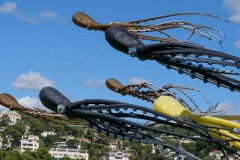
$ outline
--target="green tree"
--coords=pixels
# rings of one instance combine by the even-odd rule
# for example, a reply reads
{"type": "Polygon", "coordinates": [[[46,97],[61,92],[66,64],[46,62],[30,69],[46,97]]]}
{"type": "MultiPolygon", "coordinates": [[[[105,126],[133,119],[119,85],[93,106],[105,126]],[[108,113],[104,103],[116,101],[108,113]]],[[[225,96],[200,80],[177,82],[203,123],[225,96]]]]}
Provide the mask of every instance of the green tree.
{"type": "Polygon", "coordinates": [[[15,150],[15,152],[11,151],[6,153],[9,153],[7,155],[3,157],[3,160],[12,160],[15,159],[13,160],[17,159],[15,160],[20,159],[20,155],[18,152],[17,154],[15,150]]]}
{"type": "Polygon", "coordinates": [[[0,126],[5,127],[7,127],[11,122],[11,121],[8,115],[4,114],[2,118],[1,117],[0,126]]]}
{"type": "Polygon", "coordinates": [[[21,155],[21,159],[19,160],[34,160],[36,159],[29,154],[27,153],[22,153],[21,155]]]}
{"type": "Polygon", "coordinates": [[[91,131],[89,129],[88,131],[87,129],[86,134],[84,134],[84,137],[90,140],[93,140],[94,137],[91,131]]]}
{"type": "Polygon", "coordinates": [[[57,141],[57,136],[55,135],[47,135],[46,137],[42,137],[42,139],[44,146],[49,147],[55,146],[55,143],[53,143],[57,141]]]}
{"type": "Polygon", "coordinates": [[[12,126],[7,128],[6,128],[3,133],[5,135],[3,136],[11,135],[13,139],[14,138],[16,140],[20,140],[23,134],[24,133],[19,130],[17,129],[19,128],[15,128],[12,126]]]}
{"type": "Polygon", "coordinates": [[[183,144],[183,148],[187,151],[191,153],[196,154],[196,146],[195,142],[193,142],[189,143],[183,144]]]}
{"type": "Polygon", "coordinates": [[[7,154],[7,152],[3,150],[0,150],[0,157],[5,157],[7,154]]]}
{"type": "Polygon", "coordinates": [[[8,139],[5,137],[4,136],[2,143],[3,145],[7,145],[8,143],[8,139]]]}
{"type": "Polygon", "coordinates": [[[106,145],[102,144],[94,143],[89,143],[91,144],[87,144],[87,150],[89,151],[90,159],[90,160],[94,160],[95,159],[95,155],[96,156],[98,160],[102,157],[103,157],[106,152],[110,151],[110,147],[109,149],[106,145]]]}
{"type": "Polygon", "coordinates": [[[79,144],[81,142],[77,139],[71,139],[67,141],[67,145],[70,146],[75,146],[79,144]]]}
{"type": "Polygon", "coordinates": [[[123,140],[122,146],[123,148],[130,147],[130,142],[127,140],[123,140]]]}
{"type": "MultiPolygon", "coordinates": [[[[64,158],[60,158],[60,160],[72,160],[74,159],[72,159],[68,157],[62,157],[64,158]]],[[[74,160],[86,160],[83,158],[79,159],[79,158],[75,159],[74,160]]]]}
{"type": "Polygon", "coordinates": [[[40,147],[37,151],[33,152],[29,152],[29,154],[37,160],[53,160],[53,156],[52,158],[49,152],[48,153],[48,148],[42,147],[40,147]]]}
{"type": "Polygon", "coordinates": [[[51,122],[45,121],[40,121],[41,124],[42,122],[45,131],[53,131],[58,134],[65,135],[65,126],[51,122]]]}
{"type": "Polygon", "coordinates": [[[71,160],[71,158],[67,157],[62,157],[64,158],[60,158],[60,160],[71,160]]]}
{"type": "Polygon", "coordinates": [[[212,149],[216,148],[216,145],[212,143],[203,141],[198,140],[200,141],[192,142],[187,144],[183,144],[183,148],[187,151],[202,159],[208,156],[209,151],[214,150],[212,149]]]}
{"type": "Polygon", "coordinates": [[[94,156],[89,156],[91,157],[90,160],[99,160],[99,157],[98,159],[96,155],[92,155],[94,156]]]}
{"type": "Polygon", "coordinates": [[[83,137],[84,136],[85,138],[85,133],[83,129],[79,127],[75,126],[67,126],[66,125],[65,130],[68,135],[71,135],[77,137],[83,137]]]}
{"type": "Polygon", "coordinates": [[[32,134],[40,136],[41,133],[45,130],[44,125],[41,121],[35,120],[34,119],[31,123],[31,126],[30,131],[32,134]]]}

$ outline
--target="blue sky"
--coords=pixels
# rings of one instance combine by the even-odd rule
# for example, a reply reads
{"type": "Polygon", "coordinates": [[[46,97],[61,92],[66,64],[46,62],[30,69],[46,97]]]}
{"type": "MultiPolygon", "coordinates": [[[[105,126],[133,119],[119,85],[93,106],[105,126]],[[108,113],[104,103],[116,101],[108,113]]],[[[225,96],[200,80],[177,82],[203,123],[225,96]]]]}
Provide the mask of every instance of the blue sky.
{"type": "MultiPolygon", "coordinates": [[[[111,48],[105,39],[103,32],[86,30],[75,25],[71,20],[73,14],[79,11],[86,13],[101,23],[105,23],[117,21],[128,21],[168,14],[182,12],[201,12],[214,14],[233,21],[229,23],[220,20],[202,16],[190,16],[174,17],[160,21],[187,20],[196,23],[210,26],[222,31],[227,37],[222,46],[200,38],[195,40],[207,48],[221,51],[238,56],[240,47],[240,0],[211,0],[211,2],[204,0],[170,0],[166,1],[160,0],[123,0],[119,1],[107,0],[103,1],[95,0],[53,0],[49,1],[43,0],[33,0],[9,1],[1,0],[0,3],[0,53],[1,57],[0,66],[0,92],[10,94],[17,98],[21,104],[31,107],[42,107],[38,99],[39,90],[43,87],[48,86],[53,86],[65,94],[70,100],[74,101],[86,98],[98,98],[116,100],[152,107],[151,104],[129,97],[124,97],[110,91],[105,87],[104,82],[107,78],[116,78],[124,84],[133,82],[148,81],[160,86],[170,83],[175,85],[192,87],[200,89],[204,92],[212,105],[222,101],[223,114],[239,114],[240,110],[239,93],[230,91],[223,88],[218,88],[211,84],[205,84],[198,80],[193,80],[189,77],[184,75],[180,75],[175,71],[168,70],[153,61],[146,61],[142,62],[135,58],[132,58],[111,48]]],[[[199,100],[199,95],[191,92],[194,99],[199,100]]],[[[207,104],[200,101],[200,107],[204,108],[207,104]]],[[[181,38],[181,31],[177,34],[181,38]]]]}

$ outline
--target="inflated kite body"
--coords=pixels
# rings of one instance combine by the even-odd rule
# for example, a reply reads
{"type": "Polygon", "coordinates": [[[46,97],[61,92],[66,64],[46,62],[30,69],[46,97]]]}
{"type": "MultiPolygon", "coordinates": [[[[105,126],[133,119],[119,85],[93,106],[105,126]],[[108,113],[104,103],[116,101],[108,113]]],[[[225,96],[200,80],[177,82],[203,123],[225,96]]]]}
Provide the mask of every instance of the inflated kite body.
{"type": "Polygon", "coordinates": [[[136,57],[143,61],[146,60],[153,60],[164,66],[168,69],[172,69],[177,70],[180,74],[184,74],[189,75],[193,78],[201,79],[205,83],[211,83],[215,84],[219,87],[223,87],[228,88],[232,91],[240,91],[240,82],[237,78],[240,74],[240,58],[232,55],[221,52],[210,50],[203,47],[184,43],[180,42],[174,43],[162,43],[152,44],[146,45],[135,36],[122,27],[110,27],[105,33],[106,39],[112,47],[133,57],[136,57]]]}
{"type": "Polygon", "coordinates": [[[46,87],[41,90],[39,97],[43,105],[55,112],[65,115],[70,118],[76,118],[82,120],[92,128],[101,133],[112,137],[126,139],[146,143],[157,144],[174,150],[190,159],[198,159],[197,157],[171,144],[167,143],[148,134],[146,132],[151,131],[160,135],[171,135],[176,137],[207,141],[215,143],[225,154],[237,154],[236,150],[234,150],[238,143],[239,138],[229,135],[228,132],[232,132],[237,135],[238,133],[230,129],[222,127],[203,124],[199,124],[193,121],[187,121],[179,118],[157,110],[154,104],[156,110],[137,105],[122,102],[100,99],[86,99],[74,102],[72,102],[61,93],[52,87],[46,87]],[[174,127],[180,128],[184,130],[188,130],[192,134],[187,135],[176,133],[167,129],[156,126],[162,124],[174,127]],[[147,125],[139,122],[144,120],[154,125],[147,125]],[[225,138],[219,138],[213,135],[218,135],[225,138]],[[234,147],[228,145],[234,143],[234,147]],[[224,131],[222,133],[218,130],[224,131]]]}
{"type": "MultiPolygon", "coordinates": [[[[240,133],[236,130],[239,130],[240,124],[224,119],[226,116],[213,117],[208,115],[215,112],[216,106],[207,108],[209,109],[205,112],[202,112],[196,103],[191,99],[189,95],[184,92],[185,89],[189,90],[197,90],[193,88],[182,87],[171,85],[166,85],[163,87],[159,87],[153,84],[146,82],[139,84],[133,84],[124,86],[116,80],[111,78],[106,81],[107,87],[111,90],[115,92],[119,93],[123,95],[130,95],[153,103],[154,110],[169,116],[180,119],[184,121],[188,121],[193,122],[200,125],[209,126],[209,134],[216,139],[220,139],[224,141],[229,141],[230,146],[234,149],[240,150],[240,133]],[[185,100],[176,95],[171,89],[175,89],[179,91],[189,99],[195,106],[194,108],[187,104],[185,100]],[[235,141],[231,141],[231,139],[235,139],[235,141]]],[[[210,103],[207,101],[208,105],[210,103]]]]}
{"type": "Polygon", "coordinates": [[[212,83],[222,87],[228,88],[232,91],[235,90],[240,92],[240,81],[235,77],[240,75],[240,58],[232,55],[217,51],[207,49],[200,45],[190,42],[189,40],[193,35],[197,35],[203,38],[208,39],[221,44],[225,38],[224,34],[215,28],[199,24],[196,24],[181,20],[166,21],[154,24],[149,23],[168,18],[183,16],[191,16],[196,15],[207,16],[227,21],[221,17],[199,12],[190,12],[178,13],[149,18],[127,22],[113,22],[106,24],[102,24],[97,22],[89,16],[81,12],[77,12],[72,19],[77,26],[91,30],[97,30],[105,32],[106,39],[112,47],[133,57],[137,57],[141,60],[153,60],[169,69],[177,70],[181,74],[185,74],[189,75],[193,78],[201,79],[205,83],[212,83]],[[186,39],[180,40],[173,35],[167,32],[176,29],[177,29],[178,33],[183,34],[182,30],[185,30],[189,34],[186,39]],[[160,43],[154,44],[146,45],[139,39],[157,41],[160,43]],[[150,33],[156,33],[154,34],[148,34],[150,33]]]}

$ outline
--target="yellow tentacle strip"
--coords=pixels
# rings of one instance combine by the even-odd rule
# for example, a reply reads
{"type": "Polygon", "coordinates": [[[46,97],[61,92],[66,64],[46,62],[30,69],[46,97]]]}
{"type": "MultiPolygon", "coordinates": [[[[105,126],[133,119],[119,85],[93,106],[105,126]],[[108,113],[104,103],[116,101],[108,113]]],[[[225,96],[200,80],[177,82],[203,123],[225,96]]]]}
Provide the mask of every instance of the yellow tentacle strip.
{"type": "MultiPolygon", "coordinates": [[[[199,124],[215,127],[221,127],[233,130],[236,128],[240,128],[240,124],[236,123],[223,119],[215,117],[201,115],[197,115],[189,111],[177,101],[171,97],[167,96],[160,96],[159,98],[155,100],[153,104],[154,106],[154,110],[165,114],[170,116],[177,117],[186,117],[199,124]]],[[[209,133],[216,138],[223,140],[228,140],[231,138],[240,140],[240,135],[235,133],[232,133],[226,130],[220,129],[211,129],[212,131],[216,131],[220,134],[213,133],[209,133]],[[224,135],[219,135],[222,134],[224,135]]],[[[240,148],[240,142],[238,141],[230,141],[229,143],[233,146],[237,148],[240,148]]]]}

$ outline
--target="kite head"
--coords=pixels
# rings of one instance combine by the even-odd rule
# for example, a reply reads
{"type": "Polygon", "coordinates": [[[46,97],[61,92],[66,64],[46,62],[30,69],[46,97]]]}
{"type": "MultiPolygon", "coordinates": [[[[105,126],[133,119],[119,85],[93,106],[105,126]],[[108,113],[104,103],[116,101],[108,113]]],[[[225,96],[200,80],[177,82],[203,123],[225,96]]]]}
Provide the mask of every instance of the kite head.
{"type": "Polygon", "coordinates": [[[0,105],[2,105],[8,108],[11,108],[11,106],[15,106],[19,105],[18,101],[12,96],[6,93],[2,93],[1,95],[0,93],[0,105]]]}
{"type": "Polygon", "coordinates": [[[131,53],[133,52],[128,52],[134,50],[134,49],[138,49],[144,46],[144,45],[136,36],[132,34],[125,28],[117,26],[113,26],[113,27],[108,28],[105,33],[105,37],[107,41],[111,46],[117,50],[118,50],[124,53],[128,54],[133,57],[136,55],[132,54],[131,53]]]}
{"type": "Polygon", "coordinates": [[[93,29],[95,29],[95,26],[102,25],[98,23],[93,20],[92,18],[85,14],[81,12],[78,12],[76,13],[72,16],[72,21],[78,26],[83,27],[81,28],[86,28],[90,30],[93,29]]]}
{"type": "Polygon", "coordinates": [[[49,109],[53,111],[61,114],[65,114],[65,110],[66,106],[70,104],[71,102],[71,101],[67,99],[64,95],[54,88],[52,87],[44,87],[46,88],[42,88],[40,92],[39,97],[43,105],[49,109]]]}
{"type": "Polygon", "coordinates": [[[106,80],[106,86],[111,90],[115,92],[120,92],[123,87],[123,86],[120,82],[113,78],[110,78],[106,80]]]}

